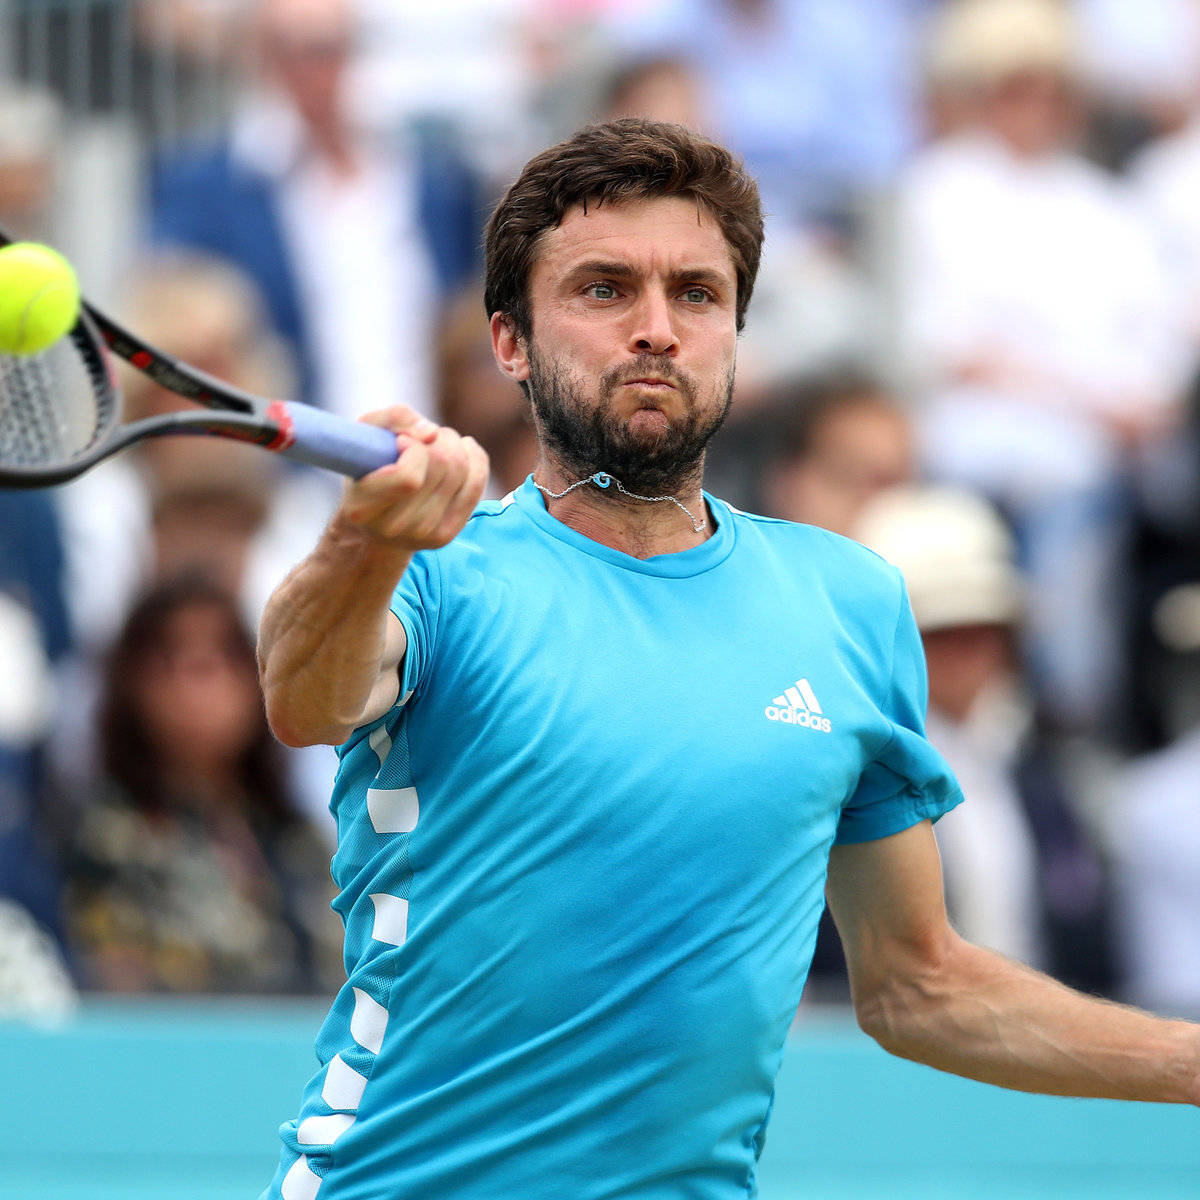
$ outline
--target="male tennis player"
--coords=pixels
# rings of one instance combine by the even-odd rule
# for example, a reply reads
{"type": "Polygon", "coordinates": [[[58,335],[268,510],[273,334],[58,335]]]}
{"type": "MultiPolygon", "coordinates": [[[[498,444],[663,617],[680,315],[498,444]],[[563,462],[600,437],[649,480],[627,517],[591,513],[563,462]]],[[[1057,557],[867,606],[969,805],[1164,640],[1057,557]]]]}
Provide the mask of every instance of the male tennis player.
{"type": "Polygon", "coordinates": [[[628,120],[590,128],[530,161],[488,225],[486,298],[498,366],[530,394],[541,451],[534,475],[508,499],[478,505],[487,467],[477,445],[395,408],[376,417],[397,432],[401,460],[353,484],[319,545],[276,592],[263,621],[261,655],[270,719],[285,742],[340,744],[333,803],[341,835],[334,861],[349,977],[318,1037],[319,1061],[268,1195],[286,1200],[552,1200],[742,1198],[751,1195],[787,1028],[800,996],[826,891],[846,945],[860,1024],[892,1052],[1000,1085],[1049,1093],[1200,1103],[1200,1029],[1083,997],[1021,966],[964,943],[947,924],[931,822],[961,799],[956,783],[923,735],[924,665],[899,574],[856,544],[817,529],[745,515],[700,490],[705,445],[728,409],[737,340],[757,268],[762,230],[756,187],[726,151],[677,127],[628,120]]]}

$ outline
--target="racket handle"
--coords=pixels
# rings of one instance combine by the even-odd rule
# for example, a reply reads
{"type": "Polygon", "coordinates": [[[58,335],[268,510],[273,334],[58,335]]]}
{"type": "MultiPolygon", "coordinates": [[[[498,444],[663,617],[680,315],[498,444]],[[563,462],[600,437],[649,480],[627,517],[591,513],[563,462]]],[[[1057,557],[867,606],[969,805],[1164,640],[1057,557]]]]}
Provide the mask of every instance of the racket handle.
{"type": "Polygon", "coordinates": [[[395,433],[380,427],[349,420],[305,404],[276,401],[269,406],[269,415],[279,423],[283,432],[282,441],[272,448],[287,457],[357,478],[397,461],[398,453],[395,433]]]}

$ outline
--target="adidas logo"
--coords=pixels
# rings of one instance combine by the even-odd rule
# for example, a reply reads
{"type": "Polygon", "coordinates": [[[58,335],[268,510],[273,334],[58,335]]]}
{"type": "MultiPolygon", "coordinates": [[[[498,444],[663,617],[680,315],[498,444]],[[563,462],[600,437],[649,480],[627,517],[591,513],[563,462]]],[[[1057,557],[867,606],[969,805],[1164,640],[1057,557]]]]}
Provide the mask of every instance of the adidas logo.
{"type": "Polygon", "coordinates": [[[798,679],[795,684],[785,689],[783,694],[775,697],[765,709],[764,714],[769,720],[806,727],[820,732],[831,733],[832,726],[831,721],[822,715],[822,709],[812,688],[807,679],[798,679]]]}

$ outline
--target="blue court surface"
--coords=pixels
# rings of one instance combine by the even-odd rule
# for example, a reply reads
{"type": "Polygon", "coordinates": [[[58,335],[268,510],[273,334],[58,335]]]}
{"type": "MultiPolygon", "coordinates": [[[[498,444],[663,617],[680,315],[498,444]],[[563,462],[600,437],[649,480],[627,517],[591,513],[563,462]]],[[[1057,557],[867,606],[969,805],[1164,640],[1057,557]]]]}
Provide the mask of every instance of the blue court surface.
{"type": "MultiPolygon", "coordinates": [[[[56,1031],[0,1022],[0,1093],[5,1098],[5,1156],[0,1168],[0,1198],[13,1200],[254,1200],[273,1172],[277,1151],[276,1126],[294,1112],[303,1083],[316,1064],[311,1046],[324,1010],[309,1003],[139,1002],[89,1004],[71,1024],[56,1031]]],[[[1188,1108],[1023,1096],[970,1083],[890,1058],[857,1031],[841,1012],[802,1015],[789,1045],[760,1173],[760,1200],[1183,1200],[1200,1200],[1200,1111],[1188,1108]]]]}

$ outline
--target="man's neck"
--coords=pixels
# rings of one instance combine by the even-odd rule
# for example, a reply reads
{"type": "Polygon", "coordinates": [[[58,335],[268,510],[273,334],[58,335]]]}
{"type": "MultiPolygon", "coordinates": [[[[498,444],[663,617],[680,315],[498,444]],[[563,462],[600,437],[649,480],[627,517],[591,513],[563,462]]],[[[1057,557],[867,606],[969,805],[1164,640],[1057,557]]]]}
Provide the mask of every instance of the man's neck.
{"type": "Polygon", "coordinates": [[[601,476],[612,481],[604,488],[587,476],[572,474],[542,455],[532,476],[545,499],[548,511],[557,520],[591,540],[640,559],[692,549],[712,536],[713,526],[701,491],[701,472],[669,496],[656,494],[654,499],[638,499],[619,489],[615,477],[601,476]]]}
{"type": "Polygon", "coordinates": [[[349,128],[340,121],[331,120],[323,123],[312,123],[306,126],[308,144],[332,176],[342,182],[356,178],[360,174],[361,160],[359,148],[349,128]]]}

